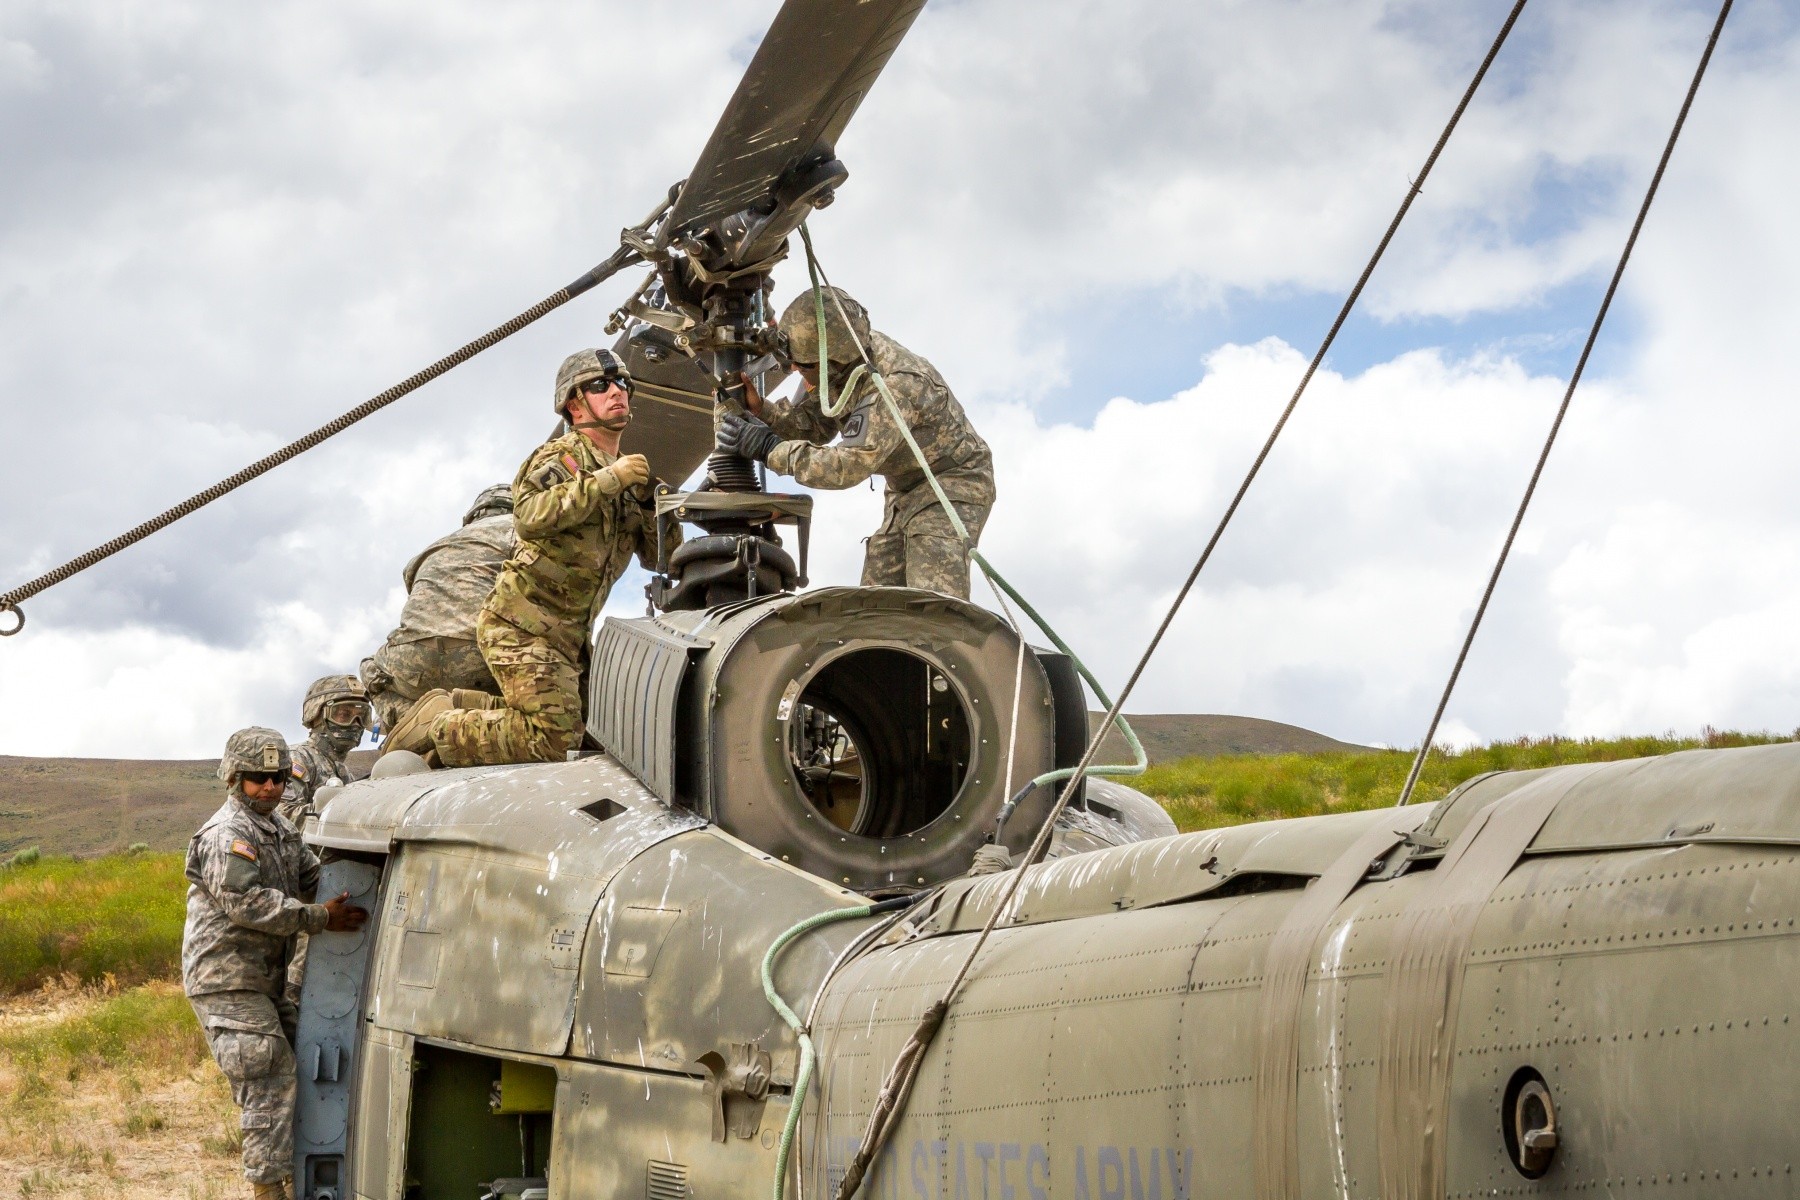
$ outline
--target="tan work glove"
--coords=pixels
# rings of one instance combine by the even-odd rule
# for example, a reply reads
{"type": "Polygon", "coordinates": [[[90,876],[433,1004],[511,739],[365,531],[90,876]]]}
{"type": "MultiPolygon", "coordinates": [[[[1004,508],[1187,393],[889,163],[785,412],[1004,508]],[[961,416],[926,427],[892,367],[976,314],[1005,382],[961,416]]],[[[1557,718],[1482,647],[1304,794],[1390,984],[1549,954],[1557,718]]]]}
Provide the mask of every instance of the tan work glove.
{"type": "Polygon", "coordinates": [[[646,483],[650,478],[650,469],[646,457],[640,453],[622,456],[610,466],[596,473],[601,478],[603,490],[610,494],[630,489],[646,483]]]}

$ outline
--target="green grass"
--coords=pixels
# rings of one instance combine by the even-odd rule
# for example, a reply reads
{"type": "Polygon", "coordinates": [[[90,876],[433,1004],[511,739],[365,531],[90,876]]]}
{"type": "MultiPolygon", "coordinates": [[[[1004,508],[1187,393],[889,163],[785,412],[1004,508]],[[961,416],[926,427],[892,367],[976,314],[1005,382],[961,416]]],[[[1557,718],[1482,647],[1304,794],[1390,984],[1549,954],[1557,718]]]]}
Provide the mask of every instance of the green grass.
{"type": "MultiPolygon", "coordinates": [[[[1183,832],[1257,821],[1387,806],[1397,798],[1411,764],[1412,751],[1366,752],[1187,758],[1154,767],[1142,777],[1125,781],[1160,800],[1183,832]]],[[[1721,732],[1709,728],[1697,737],[1660,736],[1613,739],[1523,738],[1453,753],[1433,752],[1414,791],[1415,803],[1436,800],[1467,779],[1486,772],[1653,756],[1681,750],[1764,744],[1793,740],[1782,735],[1721,732]]]]}
{"type": "Polygon", "coordinates": [[[81,860],[53,856],[0,868],[0,996],[31,990],[67,976],[84,983],[101,983],[110,976],[119,986],[177,975],[186,902],[181,853],[138,853],[81,860]]]}

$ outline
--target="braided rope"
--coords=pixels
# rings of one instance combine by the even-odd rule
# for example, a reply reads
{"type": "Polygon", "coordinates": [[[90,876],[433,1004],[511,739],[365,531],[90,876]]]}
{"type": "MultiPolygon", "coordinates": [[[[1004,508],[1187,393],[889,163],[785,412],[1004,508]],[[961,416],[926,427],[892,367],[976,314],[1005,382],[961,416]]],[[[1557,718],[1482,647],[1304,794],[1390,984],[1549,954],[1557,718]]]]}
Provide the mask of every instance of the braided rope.
{"type": "Polygon", "coordinates": [[[0,594],[0,614],[16,617],[16,625],[0,630],[0,636],[12,636],[25,626],[20,603],[118,553],[318,445],[530,325],[592,287],[627,264],[634,255],[622,250],[572,283],[434,363],[315,430],[107,542],[26,583],[0,594]]]}

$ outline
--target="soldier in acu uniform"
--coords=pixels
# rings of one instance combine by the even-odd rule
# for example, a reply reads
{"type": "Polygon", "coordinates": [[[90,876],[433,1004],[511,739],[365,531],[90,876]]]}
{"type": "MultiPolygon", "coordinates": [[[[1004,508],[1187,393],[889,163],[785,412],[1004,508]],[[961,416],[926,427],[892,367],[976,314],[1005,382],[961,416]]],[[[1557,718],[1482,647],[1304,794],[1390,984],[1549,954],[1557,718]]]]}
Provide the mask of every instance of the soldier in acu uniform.
{"type": "MultiPolygon", "coordinates": [[[[516,548],[511,485],[501,484],[482,490],[463,519],[462,527],[432,543],[408,563],[402,575],[408,594],[399,625],[376,652],[361,663],[361,676],[384,730],[392,730],[412,705],[432,689],[499,694],[499,688],[476,642],[476,619],[501,569],[516,548]]],[[[466,695],[460,707],[477,707],[466,695]]]]}
{"type": "Polygon", "coordinates": [[[818,397],[820,349],[814,293],[805,291],[780,317],[791,359],[807,386],[791,401],[763,401],[745,380],[749,413],[729,413],[719,424],[719,448],[755,459],[811,488],[847,489],[879,473],[887,481],[883,523],[867,542],[862,585],[918,587],[968,598],[969,558],[892,415],[857,354],[860,343],[887,383],[901,415],[975,543],[996,498],[991,452],[940,375],[930,363],[879,331],[871,331],[864,308],[840,289],[822,288],[834,409],[839,403],[837,388],[848,386],[844,409],[836,418],[825,415],[818,397]]]}
{"type": "Polygon", "coordinates": [[[302,703],[302,722],[309,735],[306,741],[292,749],[292,778],[279,809],[280,815],[300,829],[307,814],[314,811],[313,800],[318,790],[325,786],[350,782],[352,777],[345,756],[359,743],[369,726],[370,703],[364,686],[354,675],[331,675],[316,680],[309,686],[302,703]]]}
{"type": "Polygon", "coordinates": [[[383,750],[414,750],[447,766],[559,760],[580,741],[582,724],[581,680],[591,624],[635,552],[647,568],[655,564],[656,540],[648,461],[641,455],[619,455],[619,438],[630,419],[631,378],[617,354],[605,349],[580,351],[563,362],[555,384],[555,407],[573,429],[538,448],[521,467],[512,486],[518,549],[501,571],[477,621],[477,643],[503,694],[504,706],[486,709],[457,708],[447,691],[430,692],[396,725],[383,750]]]}
{"type": "Polygon", "coordinates": [[[323,904],[311,903],[319,879],[320,863],[289,823],[275,815],[292,767],[288,747],[278,731],[252,727],[230,736],[218,772],[231,791],[227,802],[193,835],[184,870],[189,883],[182,955],[184,989],[242,1114],[244,1170],[256,1200],[289,1200],[293,1158],[292,1130],[295,1110],[295,1008],[282,994],[296,933],[358,930],[368,915],[341,895],[323,904]]]}

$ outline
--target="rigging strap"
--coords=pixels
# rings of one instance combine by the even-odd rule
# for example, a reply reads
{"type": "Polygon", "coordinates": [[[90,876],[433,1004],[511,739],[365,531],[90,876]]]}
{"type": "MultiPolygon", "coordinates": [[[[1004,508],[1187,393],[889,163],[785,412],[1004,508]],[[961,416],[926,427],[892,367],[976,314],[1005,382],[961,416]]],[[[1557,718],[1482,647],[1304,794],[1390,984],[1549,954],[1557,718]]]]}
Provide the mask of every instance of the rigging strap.
{"type": "Polygon", "coordinates": [[[1622,251],[1561,400],[1507,534],[1494,563],[1481,598],[1395,805],[1409,804],[1441,720],[1496,587],[1552,449],[1602,327],[1722,31],[1734,0],[1724,0],[1622,251]]]}

